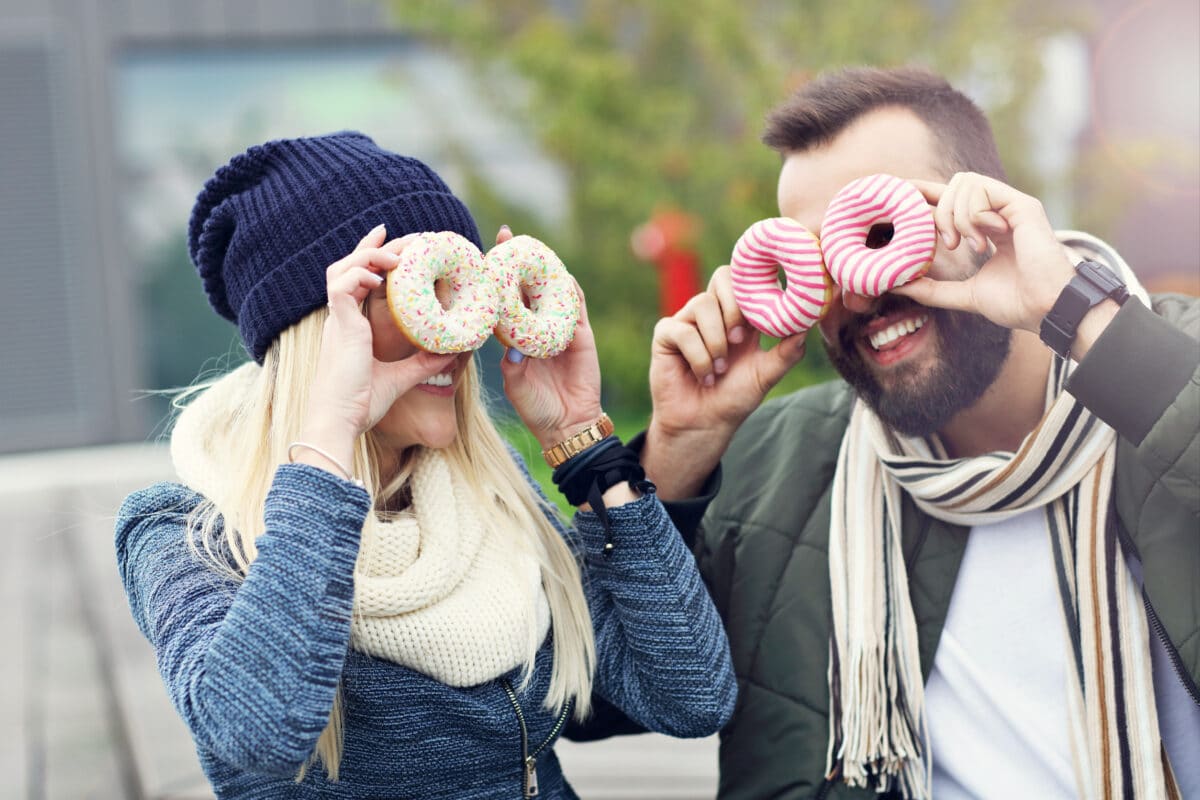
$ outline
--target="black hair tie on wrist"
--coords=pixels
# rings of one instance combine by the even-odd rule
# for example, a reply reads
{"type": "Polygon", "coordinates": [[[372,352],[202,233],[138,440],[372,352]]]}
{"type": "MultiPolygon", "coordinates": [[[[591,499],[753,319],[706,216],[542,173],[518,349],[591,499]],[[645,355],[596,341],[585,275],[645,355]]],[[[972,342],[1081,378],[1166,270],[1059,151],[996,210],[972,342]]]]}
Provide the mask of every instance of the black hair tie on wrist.
{"type": "Polygon", "coordinates": [[[598,515],[605,532],[604,556],[609,558],[615,548],[610,521],[602,496],[609,488],[625,481],[635,490],[645,494],[653,493],[656,489],[652,482],[645,480],[645,473],[635,452],[622,444],[617,436],[611,436],[565,462],[553,471],[553,481],[571,505],[577,506],[586,501],[598,515]]]}

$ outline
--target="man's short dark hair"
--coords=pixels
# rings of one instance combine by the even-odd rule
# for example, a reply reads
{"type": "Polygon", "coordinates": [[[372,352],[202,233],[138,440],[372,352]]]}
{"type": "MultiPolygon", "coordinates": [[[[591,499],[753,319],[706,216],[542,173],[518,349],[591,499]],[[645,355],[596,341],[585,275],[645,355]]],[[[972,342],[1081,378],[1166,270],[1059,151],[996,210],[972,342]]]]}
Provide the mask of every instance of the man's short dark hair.
{"type": "Polygon", "coordinates": [[[790,98],[770,112],[762,139],[764,143],[784,155],[828,144],[854,122],[868,112],[888,107],[907,108],[924,122],[944,151],[947,176],[960,171],[971,171],[1007,181],[989,123],[978,106],[939,75],[924,68],[904,67],[889,69],[857,67],[823,73],[799,88],[790,98]]]}

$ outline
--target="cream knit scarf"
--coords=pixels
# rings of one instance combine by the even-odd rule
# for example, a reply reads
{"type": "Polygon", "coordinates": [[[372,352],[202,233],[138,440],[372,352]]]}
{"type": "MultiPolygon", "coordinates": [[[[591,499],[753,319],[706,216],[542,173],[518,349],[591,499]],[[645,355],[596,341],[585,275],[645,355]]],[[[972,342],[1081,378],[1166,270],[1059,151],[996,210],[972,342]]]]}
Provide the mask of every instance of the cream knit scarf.
{"type": "Polygon", "coordinates": [[[526,543],[507,539],[480,519],[473,494],[452,471],[440,452],[421,448],[411,480],[412,505],[394,520],[365,528],[355,575],[355,598],[351,640],[355,649],[414,669],[451,686],[474,686],[495,678],[524,663],[549,630],[550,616],[538,562],[526,543]]]}
{"type": "MultiPolygon", "coordinates": [[[[411,668],[451,686],[473,686],[487,682],[525,663],[549,632],[550,616],[538,561],[528,541],[509,533],[509,529],[481,521],[474,494],[452,470],[443,454],[420,447],[410,482],[412,501],[410,507],[390,520],[368,520],[364,527],[356,568],[351,644],[356,650],[411,668]]],[[[180,415],[171,436],[171,455],[180,481],[220,505],[229,489],[215,451],[231,445],[218,435],[215,442],[208,434],[223,429],[213,423],[250,389],[255,375],[248,371],[224,378],[193,400],[180,415]]]]}
{"type": "MultiPolygon", "coordinates": [[[[852,785],[898,788],[905,798],[928,798],[931,793],[931,762],[917,634],[901,546],[900,511],[903,492],[911,495],[922,512],[963,527],[992,523],[1038,507],[1045,511],[1061,596],[1061,610],[1070,645],[1066,691],[1076,783],[1082,798],[1166,798],[1173,783],[1161,746],[1153,691],[1147,622],[1139,588],[1130,573],[1109,515],[1117,435],[1062,389],[1072,365],[1056,358],[1046,390],[1046,414],[1016,453],[996,452],[973,458],[947,459],[939,442],[895,436],[862,402],[855,402],[841,448],[833,485],[830,554],[833,624],[830,665],[831,721],[827,769],[852,785]]],[[[1063,233],[1064,244],[1119,271],[1137,301],[1149,300],[1124,262],[1107,245],[1083,234],[1063,233]]]]}

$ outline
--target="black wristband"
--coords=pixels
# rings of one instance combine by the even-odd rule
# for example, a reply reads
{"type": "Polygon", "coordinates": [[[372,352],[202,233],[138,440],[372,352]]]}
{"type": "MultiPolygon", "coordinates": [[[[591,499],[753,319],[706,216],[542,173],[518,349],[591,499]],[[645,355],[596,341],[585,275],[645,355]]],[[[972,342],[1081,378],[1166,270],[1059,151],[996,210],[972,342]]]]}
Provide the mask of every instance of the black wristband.
{"type": "Polygon", "coordinates": [[[1079,324],[1090,309],[1107,299],[1111,298],[1119,305],[1123,305],[1130,295],[1124,283],[1112,270],[1098,262],[1085,260],[1075,266],[1076,273],[1062,290],[1052,308],[1042,320],[1039,331],[1040,339],[1058,355],[1065,359],[1069,357],[1079,324]]]}
{"type": "Polygon", "coordinates": [[[614,436],[575,457],[581,459],[588,456],[586,460],[572,465],[572,458],[554,470],[553,481],[571,505],[577,506],[585,502],[589,503],[600,520],[605,532],[604,556],[609,557],[615,548],[612,538],[611,524],[602,497],[609,488],[626,481],[632,488],[645,494],[653,493],[656,489],[653,483],[645,480],[645,474],[637,455],[614,436]]]}
{"type": "MultiPolygon", "coordinates": [[[[616,435],[611,435],[564,462],[553,470],[553,481],[568,498],[571,502],[571,497],[565,487],[573,485],[574,479],[585,471],[587,465],[614,447],[622,447],[621,441],[616,435]]],[[[578,505],[582,500],[571,504],[578,505]]]]}

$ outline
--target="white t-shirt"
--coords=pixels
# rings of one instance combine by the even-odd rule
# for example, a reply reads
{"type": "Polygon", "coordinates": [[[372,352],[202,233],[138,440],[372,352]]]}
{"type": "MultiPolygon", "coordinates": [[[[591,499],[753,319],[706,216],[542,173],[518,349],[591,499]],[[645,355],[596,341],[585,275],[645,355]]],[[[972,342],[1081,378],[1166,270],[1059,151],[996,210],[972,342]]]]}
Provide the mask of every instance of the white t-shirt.
{"type": "Polygon", "coordinates": [[[1044,510],[1034,509],[999,523],[972,528],[925,693],[933,762],[933,797],[937,800],[964,798],[1076,798],[1068,725],[1066,670],[1069,652],[1044,510]]]}

